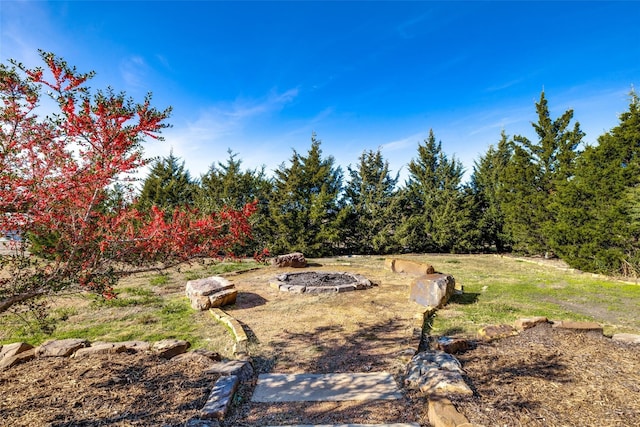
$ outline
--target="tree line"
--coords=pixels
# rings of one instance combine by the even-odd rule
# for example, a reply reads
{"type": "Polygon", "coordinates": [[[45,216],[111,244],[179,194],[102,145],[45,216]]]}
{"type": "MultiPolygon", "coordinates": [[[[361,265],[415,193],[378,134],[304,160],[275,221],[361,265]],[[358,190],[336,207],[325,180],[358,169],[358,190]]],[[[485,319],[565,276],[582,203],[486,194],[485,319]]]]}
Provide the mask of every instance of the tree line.
{"type": "Polygon", "coordinates": [[[173,154],[155,161],[135,202],[142,210],[157,206],[169,211],[183,205],[209,214],[227,207],[238,209],[250,202],[257,201],[257,212],[251,217],[253,237],[249,245],[237,249],[239,253],[268,247],[273,254],[300,251],[311,257],[345,254],[372,254],[442,252],[452,253],[513,252],[529,255],[556,254],[574,268],[600,273],[634,275],[640,272],[639,238],[640,212],[639,166],[640,140],[640,102],[636,93],[631,91],[628,111],[620,115],[617,126],[600,136],[594,146],[585,146],[582,140],[584,134],[570,109],[557,118],[552,117],[543,91],[536,106],[537,122],[532,124],[536,137],[533,141],[521,135],[508,136],[503,130],[499,140],[475,161],[470,181],[463,184],[464,167],[458,159],[448,156],[433,131],[419,145],[415,156],[409,163],[407,180],[401,184],[379,149],[363,151],[355,166],[348,165],[346,172],[336,164],[332,156],[323,154],[320,141],[314,133],[307,153],[296,152],[269,177],[264,169],[244,169],[238,155],[230,150],[226,161],[214,163],[202,177],[194,179],[181,160],[173,154]]]}

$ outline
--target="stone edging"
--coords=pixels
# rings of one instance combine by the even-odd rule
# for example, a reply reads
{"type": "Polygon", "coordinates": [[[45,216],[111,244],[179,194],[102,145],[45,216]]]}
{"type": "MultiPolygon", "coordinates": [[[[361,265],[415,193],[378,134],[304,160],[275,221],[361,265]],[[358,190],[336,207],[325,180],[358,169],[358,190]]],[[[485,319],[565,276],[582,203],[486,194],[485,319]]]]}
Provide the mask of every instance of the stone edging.
{"type": "Polygon", "coordinates": [[[217,308],[208,309],[215,319],[222,323],[231,330],[235,340],[234,349],[234,355],[246,355],[248,352],[248,343],[249,339],[241,325],[236,319],[230,316],[222,310],[217,308]]]}
{"type": "MultiPolygon", "coordinates": [[[[314,294],[323,293],[339,293],[367,289],[377,285],[362,275],[344,272],[336,273],[352,278],[354,281],[350,283],[346,284],[328,286],[306,285],[294,285],[287,283],[289,276],[293,276],[299,274],[305,274],[303,273],[285,273],[278,276],[268,283],[273,288],[281,291],[295,293],[310,293],[314,294]]],[[[320,274],[327,273],[325,272],[320,272],[320,274]]]]}
{"type": "MultiPolygon", "coordinates": [[[[460,364],[454,356],[440,352],[431,354],[427,351],[423,351],[416,354],[408,365],[405,382],[407,386],[417,388],[426,394],[429,403],[428,412],[428,419],[433,427],[471,427],[472,425],[464,415],[460,413],[446,396],[449,393],[460,393],[465,394],[472,393],[461,377],[462,368],[454,369],[450,365],[460,364]],[[448,358],[452,360],[444,363],[440,359],[448,358]],[[430,360],[434,358],[438,360],[430,360]]],[[[384,267],[394,273],[403,273],[413,276],[422,276],[435,274],[434,266],[407,259],[395,258],[386,258],[384,267]]],[[[429,307],[422,315],[421,346],[426,337],[424,328],[428,321],[437,311],[437,307],[429,307]]]]}

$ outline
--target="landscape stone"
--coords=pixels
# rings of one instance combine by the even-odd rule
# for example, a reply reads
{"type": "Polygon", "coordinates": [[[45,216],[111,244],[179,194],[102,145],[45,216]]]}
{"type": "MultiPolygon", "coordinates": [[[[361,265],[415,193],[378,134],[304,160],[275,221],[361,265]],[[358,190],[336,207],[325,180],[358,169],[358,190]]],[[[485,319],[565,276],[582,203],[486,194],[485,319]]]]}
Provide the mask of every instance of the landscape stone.
{"type": "Polygon", "coordinates": [[[201,310],[201,311],[209,309],[211,306],[211,302],[209,296],[195,295],[194,295],[189,298],[191,303],[191,307],[196,310],[201,310]]]}
{"type": "Polygon", "coordinates": [[[437,369],[434,368],[427,371],[421,378],[418,383],[419,390],[429,396],[471,395],[474,393],[465,382],[460,373],[460,372],[437,369]]]}
{"type": "Polygon", "coordinates": [[[290,285],[287,290],[290,292],[295,293],[302,293],[306,292],[307,287],[302,285],[290,285]]]}
{"type": "Polygon", "coordinates": [[[300,252],[296,252],[275,257],[272,261],[272,264],[277,267],[282,268],[286,267],[301,268],[307,267],[307,262],[304,255],[300,252]]]}
{"type": "Polygon", "coordinates": [[[463,371],[459,361],[453,356],[442,351],[426,351],[416,354],[408,365],[405,375],[405,383],[409,388],[418,389],[422,392],[430,396],[440,396],[456,394],[459,395],[471,395],[473,392],[464,381],[462,377],[463,371]]]}
{"type": "Polygon", "coordinates": [[[172,339],[166,339],[154,343],[151,349],[155,352],[161,357],[168,359],[183,353],[190,347],[190,343],[184,340],[172,339]]]}
{"type": "Polygon", "coordinates": [[[170,359],[170,363],[179,363],[187,361],[192,361],[201,363],[206,364],[213,362],[210,358],[202,354],[191,351],[186,352],[182,353],[175,356],[170,359]]]}
{"type": "Polygon", "coordinates": [[[470,345],[468,341],[464,339],[459,338],[443,337],[438,337],[435,342],[436,349],[443,351],[449,354],[461,353],[469,349],[470,345]]]}
{"type": "Polygon", "coordinates": [[[634,344],[640,344],[640,335],[631,334],[627,333],[620,333],[612,335],[612,339],[615,341],[634,344]]]}
{"type": "Polygon", "coordinates": [[[223,361],[215,363],[212,367],[207,370],[206,373],[212,373],[224,376],[233,375],[237,376],[242,383],[253,378],[254,372],[253,368],[250,362],[238,360],[230,360],[228,361],[223,361]]]}
{"type": "Polygon", "coordinates": [[[552,323],[552,327],[556,329],[561,329],[568,330],[576,332],[595,332],[601,334],[603,333],[603,327],[599,324],[595,322],[566,321],[557,321],[552,323]]]}
{"type": "Polygon", "coordinates": [[[193,295],[207,296],[225,289],[230,289],[235,286],[226,279],[219,276],[211,276],[211,277],[188,281],[186,287],[186,293],[187,297],[191,297],[193,295]]]}
{"type": "Polygon", "coordinates": [[[189,352],[192,353],[198,354],[202,355],[215,362],[222,360],[222,356],[218,353],[213,351],[201,348],[189,352]]]}
{"type": "Polygon", "coordinates": [[[149,342],[143,341],[131,340],[133,341],[128,341],[120,342],[120,344],[124,345],[128,351],[137,351],[135,352],[144,351],[148,351],[151,349],[151,345],[149,342]]]}
{"type": "Polygon", "coordinates": [[[84,339],[64,339],[62,340],[50,340],[41,345],[36,348],[36,357],[68,357],[78,350],[88,346],[89,342],[84,339]]]}
{"type": "Polygon", "coordinates": [[[356,285],[350,284],[345,284],[341,285],[337,285],[335,288],[335,290],[339,293],[345,292],[354,291],[357,289],[356,285]]]}
{"type": "MultiPolygon", "coordinates": [[[[305,424],[290,425],[282,426],[284,425],[276,426],[265,426],[268,427],[420,427],[419,423],[396,423],[374,424],[354,424],[350,423],[348,424],[324,424],[320,425],[314,424],[315,425],[305,424]]],[[[474,427],[472,426],[463,426],[466,427],[474,427]]]]}
{"type": "Polygon", "coordinates": [[[540,324],[549,323],[548,318],[541,316],[529,318],[522,318],[515,321],[514,325],[516,329],[522,331],[536,326],[540,324]]]}
{"type": "Polygon", "coordinates": [[[223,419],[231,403],[233,395],[238,387],[239,379],[236,375],[231,375],[229,376],[223,376],[219,378],[214,385],[205,405],[201,411],[201,417],[208,419],[223,419]]]}
{"type": "Polygon", "coordinates": [[[462,414],[458,412],[449,399],[443,398],[436,399],[430,399],[429,402],[428,416],[430,424],[434,427],[461,427],[465,425],[471,426],[467,418],[462,414]]]}
{"type": "Polygon", "coordinates": [[[219,276],[210,276],[212,277],[188,281],[186,285],[185,292],[190,301],[192,308],[196,310],[206,310],[212,307],[219,307],[230,304],[234,304],[237,296],[237,292],[234,285],[224,278],[219,276]]]}
{"type": "Polygon", "coordinates": [[[518,333],[516,329],[510,325],[502,324],[500,325],[491,325],[481,328],[478,332],[478,337],[486,341],[490,341],[494,340],[508,337],[518,335],[518,333]]]}
{"type": "Polygon", "coordinates": [[[395,259],[389,262],[385,262],[385,265],[388,265],[391,270],[396,273],[405,273],[415,275],[427,275],[436,273],[433,266],[410,260],[402,259],[395,259]]]}
{"type": "Polygon", "coordinates": [[[36,348],[32,348],[25,351],[23,351],[12,356],[4,357],[0,360],[0,370],[5,370],[11,367],[24,362],[29,361],[36,358],[36,348]]]}
{"type": "Polygon", "coordinates": [[[395,262],[396,260],[392,258],[386,258],[384,262],[384,268],[393,272],[395,272],[394,268],[395,266],[395,262]]]}
{"type": "Polygon", "coordinates": [[[234,289],[226,289],[216,293],[208,296],[210,303],[210,307],[214,308],[221,307],[227,305],[235,304],[237,297],[238,292],[234,289]]]}
{"type": "Polygon", "coordinates": [[[220,427],[220,425],[219,421],[214,419],[210,420],[195,419],[191,419],[186,422],[185,427],[220,427]]]}
{"type": "Polygon", "coordinates": [[[18,354],[33,348],[33,346],[27,343],[21,342],[15,342],[17,343],[6,344],[0,348],[0,360],[6,357],[12,357],[18,354]]]}
{"type": "Polygon", "coordinates": [[[455,291],[455,279],[450,275],[435,273],[421,276],[414,279],[410,285],[410,295],[408,299],[426,307],[436,308],[440,308],[446,304],[455,291]]]}
{"type": "Polygon", "coordinates": [[[401,399],[402,395],[391,374],[380,372],[376,373],[344,373],[322,374],[260,374],[252,398],[252,402],[301,402],[336,401],[389,400],[401,399]]]}
{"type": "Polygon", "coordinates": [[[95,343],[89,347],[79,348],[71,357],[78,358],[99,354],[110,354],[119,353],[127,351],[127,347],[121,343],[95,343]]]}

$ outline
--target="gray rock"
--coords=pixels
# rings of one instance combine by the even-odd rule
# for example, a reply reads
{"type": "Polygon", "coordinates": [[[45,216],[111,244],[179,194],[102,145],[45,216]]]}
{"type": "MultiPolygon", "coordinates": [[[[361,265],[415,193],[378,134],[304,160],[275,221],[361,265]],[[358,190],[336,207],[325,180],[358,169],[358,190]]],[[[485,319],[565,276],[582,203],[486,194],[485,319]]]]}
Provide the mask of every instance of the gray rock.
{"type": "Polygon", "coordinates": [[[247,361],[231,360],[229,361],[224,361],[216,363],[205,372],[208,373],[212,373],[224,376],[233,375],[238,376],[239,380],[243,382],[250,380],[254,374],[253,366],[247,361]]]}
{"type": "Polygon", "coordinates": [[[436,273],[421,276],[414,279],[410,285],[410,300],[426,307],[440,308],[446,304],[455,291],[455,279],[450,275],[436,273]]]}
{"type": "Polygon", "coordinates": [[[463,371],[459,361],[453,356],[447,353],[440,351],[427,351],[416,354],[408,365],[405,375],[405,384],[410,388],[418,389],[429,396],[444,396],[453,394],[468,395],[473,393],[462,377],[463,371]]]}
{"type": "Polygon", "coordinates": [[[205,405],[201,411],[201,418],[210,419],[223,419],[230,405],[233,395],[238,387],[239,379],[236,375],[231,375],[229,376],[222,376],[216,381],[205,405]]]}
{"type": "Polygon", "coordinates": [[[627,333],[620,333],[612,335],[612,339],[615,341],[634,344],[640,344],[640,335],[631,334],[627,333]]]}

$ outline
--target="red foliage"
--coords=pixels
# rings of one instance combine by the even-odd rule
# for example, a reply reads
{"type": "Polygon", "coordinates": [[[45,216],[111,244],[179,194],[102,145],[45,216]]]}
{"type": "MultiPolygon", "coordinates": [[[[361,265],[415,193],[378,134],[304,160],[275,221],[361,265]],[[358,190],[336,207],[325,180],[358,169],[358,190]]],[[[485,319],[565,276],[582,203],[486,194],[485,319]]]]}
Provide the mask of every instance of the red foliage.
{"type": "Polygon", "coordinates": [[[49,53],[41,53],[48,69],[27,69],[16,63],[12,68],[0,64],[0,93],[3,101],[0,112],[0,232],[18,231],[27,241],[14,247],[14,263],[11,257],[2,257],[2,267],[15,269],[11,279],[0,279],[0,314],[4,303],[28,294],[49,294],[79,286],[112,297],[112,287],[127,266],[170,266],[197,257],[221,256],[250,236],[249,216],[257,209],[254,203],[239,211],[229,210],[205,217],[191,209],[177,209],[168,222],[165,213],[155,207],[151,212],[140,212],[123,203],[107,207],[108,189],[116,182],[145,164],[141,143],[145,137],[158,138],[171,109],[160,111],[150,106],[150,95],[139,105],[121,93],[117,94],[110,89],[91,94],[86,83],[94,74],[79,74],[64,61],[49,53]],[[36,115],[44,88],[58,105],[59,113],[43,118],[36,115]],[[43,242],[42,253],[48,261],[39,260],[24,271],[25,261],[17,258],[28,257],[29,240],[43,242]]]}

